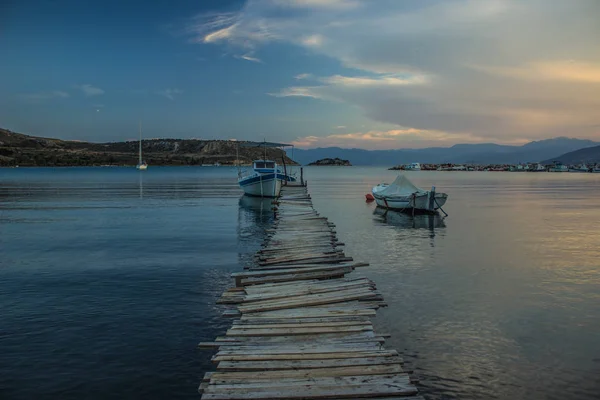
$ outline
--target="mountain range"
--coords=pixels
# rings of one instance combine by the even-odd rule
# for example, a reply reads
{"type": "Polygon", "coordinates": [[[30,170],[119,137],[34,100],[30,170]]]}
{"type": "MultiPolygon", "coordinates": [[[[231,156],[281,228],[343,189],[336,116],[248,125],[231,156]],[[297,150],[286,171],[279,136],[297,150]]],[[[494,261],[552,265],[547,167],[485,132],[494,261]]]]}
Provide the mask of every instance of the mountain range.
{"type": "MultiPolygon", "coordinates": [[[[414,162],[438,164],[443,163],[466,164],[514,164],[522,162],[541,162],[547,164],[558,161],[568,164],[600,162],[600,143],[589,140],[561,137],[531,142],[521,146],[515,146],[492,144],[458,144],[448,148],[438,147],[419,149],[379,150],[345,149],[337,147],[308,149],[293,149],[293,159],[303,165],[327,158],[338,158],[349,161],[352,165],[379,165],[387,167],[414,162]]],[[[101,143],[81,142],[31,136],[0,128],[0,166],[72,166],[95,165],[136,165],[139,141],[101,143]]],[[[235,141],[215,140],[175,139],[144,139],[143,146],[144,159],[151,165],[191,165],[219,163],[225,165],[234,165],[238,150],[240,162],[247,165],[254,159],[264,158],[264,152],[261,148],[238,146],[235,141]]],[[[269,148],[266,157],[280,161],[284,153],[279,148],[269,148]]],[[[293,163],[287,156],[286,163],[293,163]]]]}
{"type": "MultiPolygon", "coordinates": [[[[563,154],[600,145],[600,143],[589,140],[561,137],[531,142],[521,146],[502,145],[490,143],[478,144],[458,144],[451,147],[436,147],[417,149],[376,150],[350,149],[335,147],[308,149],[294,149],[293,159],[303,165],[325,158],[339,158],[349,160],[352,165],[373,165],[390,166],[415,162],[437,164],[443,163],[466,164],[514,164],[528,162],[551,162],[559,159],[563,154]]],[[[287,154],[291,156],[290,149],[287,154]]]]}
{"type": "Polygon", "coordinates": [[[553,161],[558,161],[564,164],[571,165],[582,163],[584,163],[592,165],[600,162],[600,146],[595,146],[593,147],[588,147],[573,151],[554,158],[550,160],[546,160],[545,164],[549,164],[553,161]]]}

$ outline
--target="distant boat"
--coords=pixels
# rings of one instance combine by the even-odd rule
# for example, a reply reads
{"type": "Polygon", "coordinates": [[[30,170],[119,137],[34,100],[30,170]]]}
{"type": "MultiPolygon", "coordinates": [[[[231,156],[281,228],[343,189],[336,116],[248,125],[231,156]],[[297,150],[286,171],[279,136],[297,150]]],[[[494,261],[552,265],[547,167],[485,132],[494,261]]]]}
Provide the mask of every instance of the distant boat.
{"type": "Polygon", "coordinates": [[[442,207],[446,202],[448,195],[444,193],[436,193],[435,188],[429,191],[427,191],[416,186],[403,175],[399,175],[392,184],[382,183],[372,188],[372,193],[378,206],[390,209],[401,210],[415,210],[432,212],[442,207]]]}
{"type": "Polygon", "coordinates": [[[148,164],[142,160],[142,136],[141,123],[140,121],[140,126],[139,133],[140,137],[139,144],[139,158],[138,163],[136,167],[139,170],[145,170],[148,168],[148,164]]]}
{"type": "Polygon", "coordinates": [[[405,170],[410,171],[419,171],[421,170],[421,166],[420,163],[416,162],[413,162],[405,167],[405,170]]]}
{"type": "Polygon", "coordinates": [[[600,164],[597,165],[593,168],[591,172],[596,173],[600,173],[600,164]]]}
{"type": "Polygon", "coordinates": [[[577,166],[578,167],[569,168],[568,172],[590,172],[590,168],[584,163],[577,166]]]}
{"type": "Polygon", "coordinates": [[[569,170],[569,168],[565,165],[559,162],[555,162],[553,166],[551,168],[550,166],[549,172],[568,172],[569,170]]]}
{"type": "Polygon", "coordinates": [[[530,172],[546,172],[547,170],[547,168],[543,165],[539,163],[536,163],[533,167],[528,170],[530,172]]]}

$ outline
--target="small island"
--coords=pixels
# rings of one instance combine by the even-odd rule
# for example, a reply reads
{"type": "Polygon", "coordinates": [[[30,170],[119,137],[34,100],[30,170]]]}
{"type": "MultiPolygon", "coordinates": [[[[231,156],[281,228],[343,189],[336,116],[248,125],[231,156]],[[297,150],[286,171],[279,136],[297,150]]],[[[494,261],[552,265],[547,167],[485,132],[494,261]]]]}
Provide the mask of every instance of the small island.
{"type": "Polygon", "coordinates": [[[349,160],[343,160],[339,158],[324,158],[326,159],[321,159],[316,161],[309,164],[307,165],[312,166],[351,166],[349,160]]]}

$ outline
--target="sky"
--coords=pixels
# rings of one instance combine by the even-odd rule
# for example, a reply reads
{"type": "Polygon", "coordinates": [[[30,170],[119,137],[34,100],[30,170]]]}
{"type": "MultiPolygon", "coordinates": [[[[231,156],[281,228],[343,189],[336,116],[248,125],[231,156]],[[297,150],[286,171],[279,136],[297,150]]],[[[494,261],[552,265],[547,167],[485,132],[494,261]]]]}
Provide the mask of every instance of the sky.
{"type": "Polygon", "coordinates": [[[467,143],[489,143],[518,144],[560,136],[600,140],[600,0],[417,0],[107,0],[92,2],[76,0],[4,0],[0,5],[0,127],[37,136],[101,142],[136,139],[140,120],[145,138],[179,138],[263,140],[291,143],[303,148],[334,146],[373,149],[419,148],[467,143]]]}

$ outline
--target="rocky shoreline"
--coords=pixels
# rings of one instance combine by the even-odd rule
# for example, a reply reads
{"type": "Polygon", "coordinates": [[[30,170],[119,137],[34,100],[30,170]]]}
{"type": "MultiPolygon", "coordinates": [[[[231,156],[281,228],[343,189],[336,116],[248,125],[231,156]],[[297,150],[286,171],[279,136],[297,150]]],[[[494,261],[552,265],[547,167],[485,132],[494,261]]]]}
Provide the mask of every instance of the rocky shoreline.
{"type": "Polygon", "coordinates": [[[349,160],[343,160],[339,158],[324,158],[308,164],[310,166],[351,166],[349,160]]]}
{"type": "MultiPolygon", "coordinates": [[[[0,167],[33,166],[61,167],[66,166],[136,166],[138,161],[138,141],[99,143],[82,142],[36,137],[14,132],[0,128],[0,167]]],[[[230,166],[237,165],[238,142],[225,140],[167,139],[149,139],[142,142],[144,160],[152,166],[217,165],[230,166]]],[[[264,158],[264,148],[239,146],[239,165],[251,165],[252,160],[264,158]]],[[[281,164],[284,157],[286,165],[298,165],[279,148],[267,148],[267,157],[281,164]]]]}

